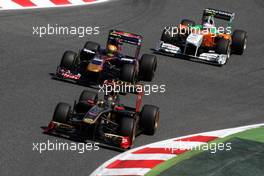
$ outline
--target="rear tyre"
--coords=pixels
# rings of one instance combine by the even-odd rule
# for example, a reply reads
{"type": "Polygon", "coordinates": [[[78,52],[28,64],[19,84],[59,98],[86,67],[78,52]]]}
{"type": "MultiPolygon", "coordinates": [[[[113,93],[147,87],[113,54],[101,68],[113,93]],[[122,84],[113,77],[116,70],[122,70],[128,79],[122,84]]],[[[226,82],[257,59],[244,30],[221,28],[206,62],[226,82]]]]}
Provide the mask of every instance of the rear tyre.
{"type": "Polygon", "coordinates": [[[183,19],[181,22],[181,25],[190,26],[188,27],[192,26],[195,26],[195,22],[191,20],[187,19],[183,19]]]}
{"type": "Polygon", "coordinates": [[[157,67],[157,57],[153,55],[148,54],[144,54],[141,58],[140,63],[140,67],[139,71],[140,73],[140,77],[141,77],[143,81],[152,81],[154,77],[155,72],[157,67]]]}
{"type": "Polygon", "coordinates": [[[71,70],[75,67],[75,63],[77,58],[77,53],[76,53],[72,51],[65,51],[61,60],[60,67],[70,70],[71,70]]]}
{"type": "Polygon", "coordinates": [[[53,121],[61,123],[66,123],[64,124],[68,123],[70,116],[71,110],[71,106],[69,104],[65,103],[58,103],[55,109],[53,116],[53,121]]]}
{"type": "Polygon", "coordinates": [[[227,58],[229,58],[231,53],[231,50],[230,41],[222,38],[220,38],[217,43],[216,49],[216,53],[221,54],[226,54],[227,56],[227,58]]]}
{"type": "Polygon", "coordinates": [[[125,137],[129,137],[129,139],[130,137],[132,144],[134,140],[136,135],[136,123],[135,119],[134,119],[130,117],[124,117],[121,119],[120,128],[120,135],[125,137]]]}
{"type": "Polygon", "coordinates": [[[143,130],[145,134],[150,135],[154,135],[159,125],[159,108],[155,106],[151,105],[144,105],[141,112],[140,121],[140,125],[143,130]]]}
{"type": "Polygon", "coordinates": [[[88,111],[95,103],[96,105],[96,103],[98,99],[98,93],[92,91],[84,90],[81,94],[79,98],[79,101],[76,106],[75,111],[78,113],[84,113],[88,111]]]}
{"type": "Polygon", "coordinates": [[[232,35],[232,52],[236,54],[242,55],[244,52],[247,46],[247,32],[246,32],[242,30],[235,30],[232,35]]]}
{"type": "Polygon", "coordinates": [[[124,64],[122,68],[121,75],[121,80],[124,81],[132,83],[135,83],[136,81],[136,79],[137,75],[135,66],[131,64],[124,64]]]}

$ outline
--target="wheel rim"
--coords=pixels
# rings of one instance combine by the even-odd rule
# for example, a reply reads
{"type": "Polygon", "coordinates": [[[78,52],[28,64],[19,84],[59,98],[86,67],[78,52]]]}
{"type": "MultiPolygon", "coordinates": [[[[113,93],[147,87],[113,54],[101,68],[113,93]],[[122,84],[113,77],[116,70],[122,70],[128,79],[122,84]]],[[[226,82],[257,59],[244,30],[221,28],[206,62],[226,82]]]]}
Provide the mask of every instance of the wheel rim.
{"type": "Polygon", "coordinates": [[[157,129],[159,125],[159,111],[156,116],[155,125],[154,123],[154,128],[157,129]]]}
{"type": "Polygon", "coordinates": [[[154,73],[156,71],[157,67],[157,62],[156,60],[154,68],[154,73]]]}
{"type": "Polygon", "coordinates": [[[247,47],[247,39],[245,37],[243,49],[245,50],[247,47]]]}
{"type": "Polygon", "coordinates": [[[136,128],[134,124],[133,129],[133,133],[131,137],[131,141],[132,143],[135,139],[136,128]]]}
{"type": "Polygon", "coordinates": [[[230,44],[227,50],[227,58],[228,60],[231,54],[231,49],[230,44]]]}
{"type": "Polygon", "coordinates": [[[132,83],[134,84],[136,81],[137,74],[135,70],[133,74],[132,83]]]}
{"type": "Polygon", "coordinates": [[[152,69],[151,76],[151,80],[153,80],[156,69],[157,65],[156,61],[152,69]]]}

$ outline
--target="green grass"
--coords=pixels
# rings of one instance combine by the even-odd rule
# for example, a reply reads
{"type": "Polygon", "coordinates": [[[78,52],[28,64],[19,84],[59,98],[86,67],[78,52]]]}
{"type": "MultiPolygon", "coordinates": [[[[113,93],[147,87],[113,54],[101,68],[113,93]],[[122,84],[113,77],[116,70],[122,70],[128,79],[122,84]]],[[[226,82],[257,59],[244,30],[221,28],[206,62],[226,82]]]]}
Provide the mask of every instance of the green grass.
{"type": "MultiPolygon", "coordinates": [[[[177,156],[157,166],[145,175],[148,176],[157,176],[161,174],[164,171],[184,160],[189,159],[194,156],[204,151],[201,150],[192,150],[194,151],[190,151],[177,156]]],[[[264,127],[260,127],[260,128],[251,129],[243,132],[238,133],[228,136],[224,138],[218,139],[211,142],[209,143],[222,143],[235,137],[238,138],[260,142],[264,143],[264,127]]]]}

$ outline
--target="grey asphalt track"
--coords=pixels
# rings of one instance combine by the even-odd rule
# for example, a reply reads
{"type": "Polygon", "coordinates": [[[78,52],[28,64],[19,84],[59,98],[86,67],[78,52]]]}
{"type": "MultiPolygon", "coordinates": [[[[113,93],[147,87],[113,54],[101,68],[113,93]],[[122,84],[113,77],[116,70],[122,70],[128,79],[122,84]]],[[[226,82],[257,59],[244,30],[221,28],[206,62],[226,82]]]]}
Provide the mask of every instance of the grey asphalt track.
{"type": "Polygon", "coordinates": [[[197,21],[201,19],[202,10],[207,7],[223,9],[236,12],[234,28],[240,28],[248,31],[248,47],[246,53],[242,56],[233,55],[227,65],[223,67],[217,67],[164,56],[158,56],[158,70],[153,84],[166,84],[166,94],[153,94],[144,98],[144,103],[155,104],[160,107],[161,113],[160,127],[155,137],[141,136],[135,141],[137,146],[168,138],[200,132],[244,125],[259,123],[264,121],[264,85],[263,30],[264,2],[260,0],[208,0],[121,0],[89,6],[52,9],[44,9],[20,11],[0,11],[0,110],[1,114],[0,137],[0,175],[26,175],[53,176],[88,175],[101,164],[118,153],[107,149],[101,149],[95,152],[87,151],[82,155],[74,151],[48,151],[40,154],[36,151],[32,151],[33,143],[50,141],[67,142],[71,141],[42,134],[41,126],[46,126],[52,115],[55,105],[60,101],[72,103],[78,96],[84,87],[50,79],[49,73],[54,72],[63,52],[67,49],[76,50],[82,47],[86,40],[95,40],[103,44],[106,40],[108,30],[114,28],[142,34],[145,38],[142,53],[151,53],[150,48],[154,47],[161,34],[162,28],[166,25],[175,25],[183,18],[190,18],[197,21]],[[32,34],[32,26],[45,26],[49,23],[67,26],[101,26],[101,35],[82,38],[74,36],[51,36],[40,38],[32,34]]]}

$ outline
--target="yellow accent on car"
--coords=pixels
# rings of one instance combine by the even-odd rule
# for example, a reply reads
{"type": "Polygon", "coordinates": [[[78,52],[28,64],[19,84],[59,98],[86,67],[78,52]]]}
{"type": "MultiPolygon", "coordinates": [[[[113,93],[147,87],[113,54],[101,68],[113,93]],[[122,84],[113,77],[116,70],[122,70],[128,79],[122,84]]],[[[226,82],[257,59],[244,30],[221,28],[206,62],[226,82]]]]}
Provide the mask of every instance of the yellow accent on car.
{"type": "Polygon", "coordinates": [[[94,120],[93,119],[85,118],[83,120],[84,123],[93,124],[94,122],[94,120]]]}
{"type": "Polygon", "coordinates": [[[102,67],[99,65],[95,65],[97,64],[90,63],[89,65],[88,63],[87,70],[88,71],[94,72],[98,72],[102,71],[102,67]]]}

